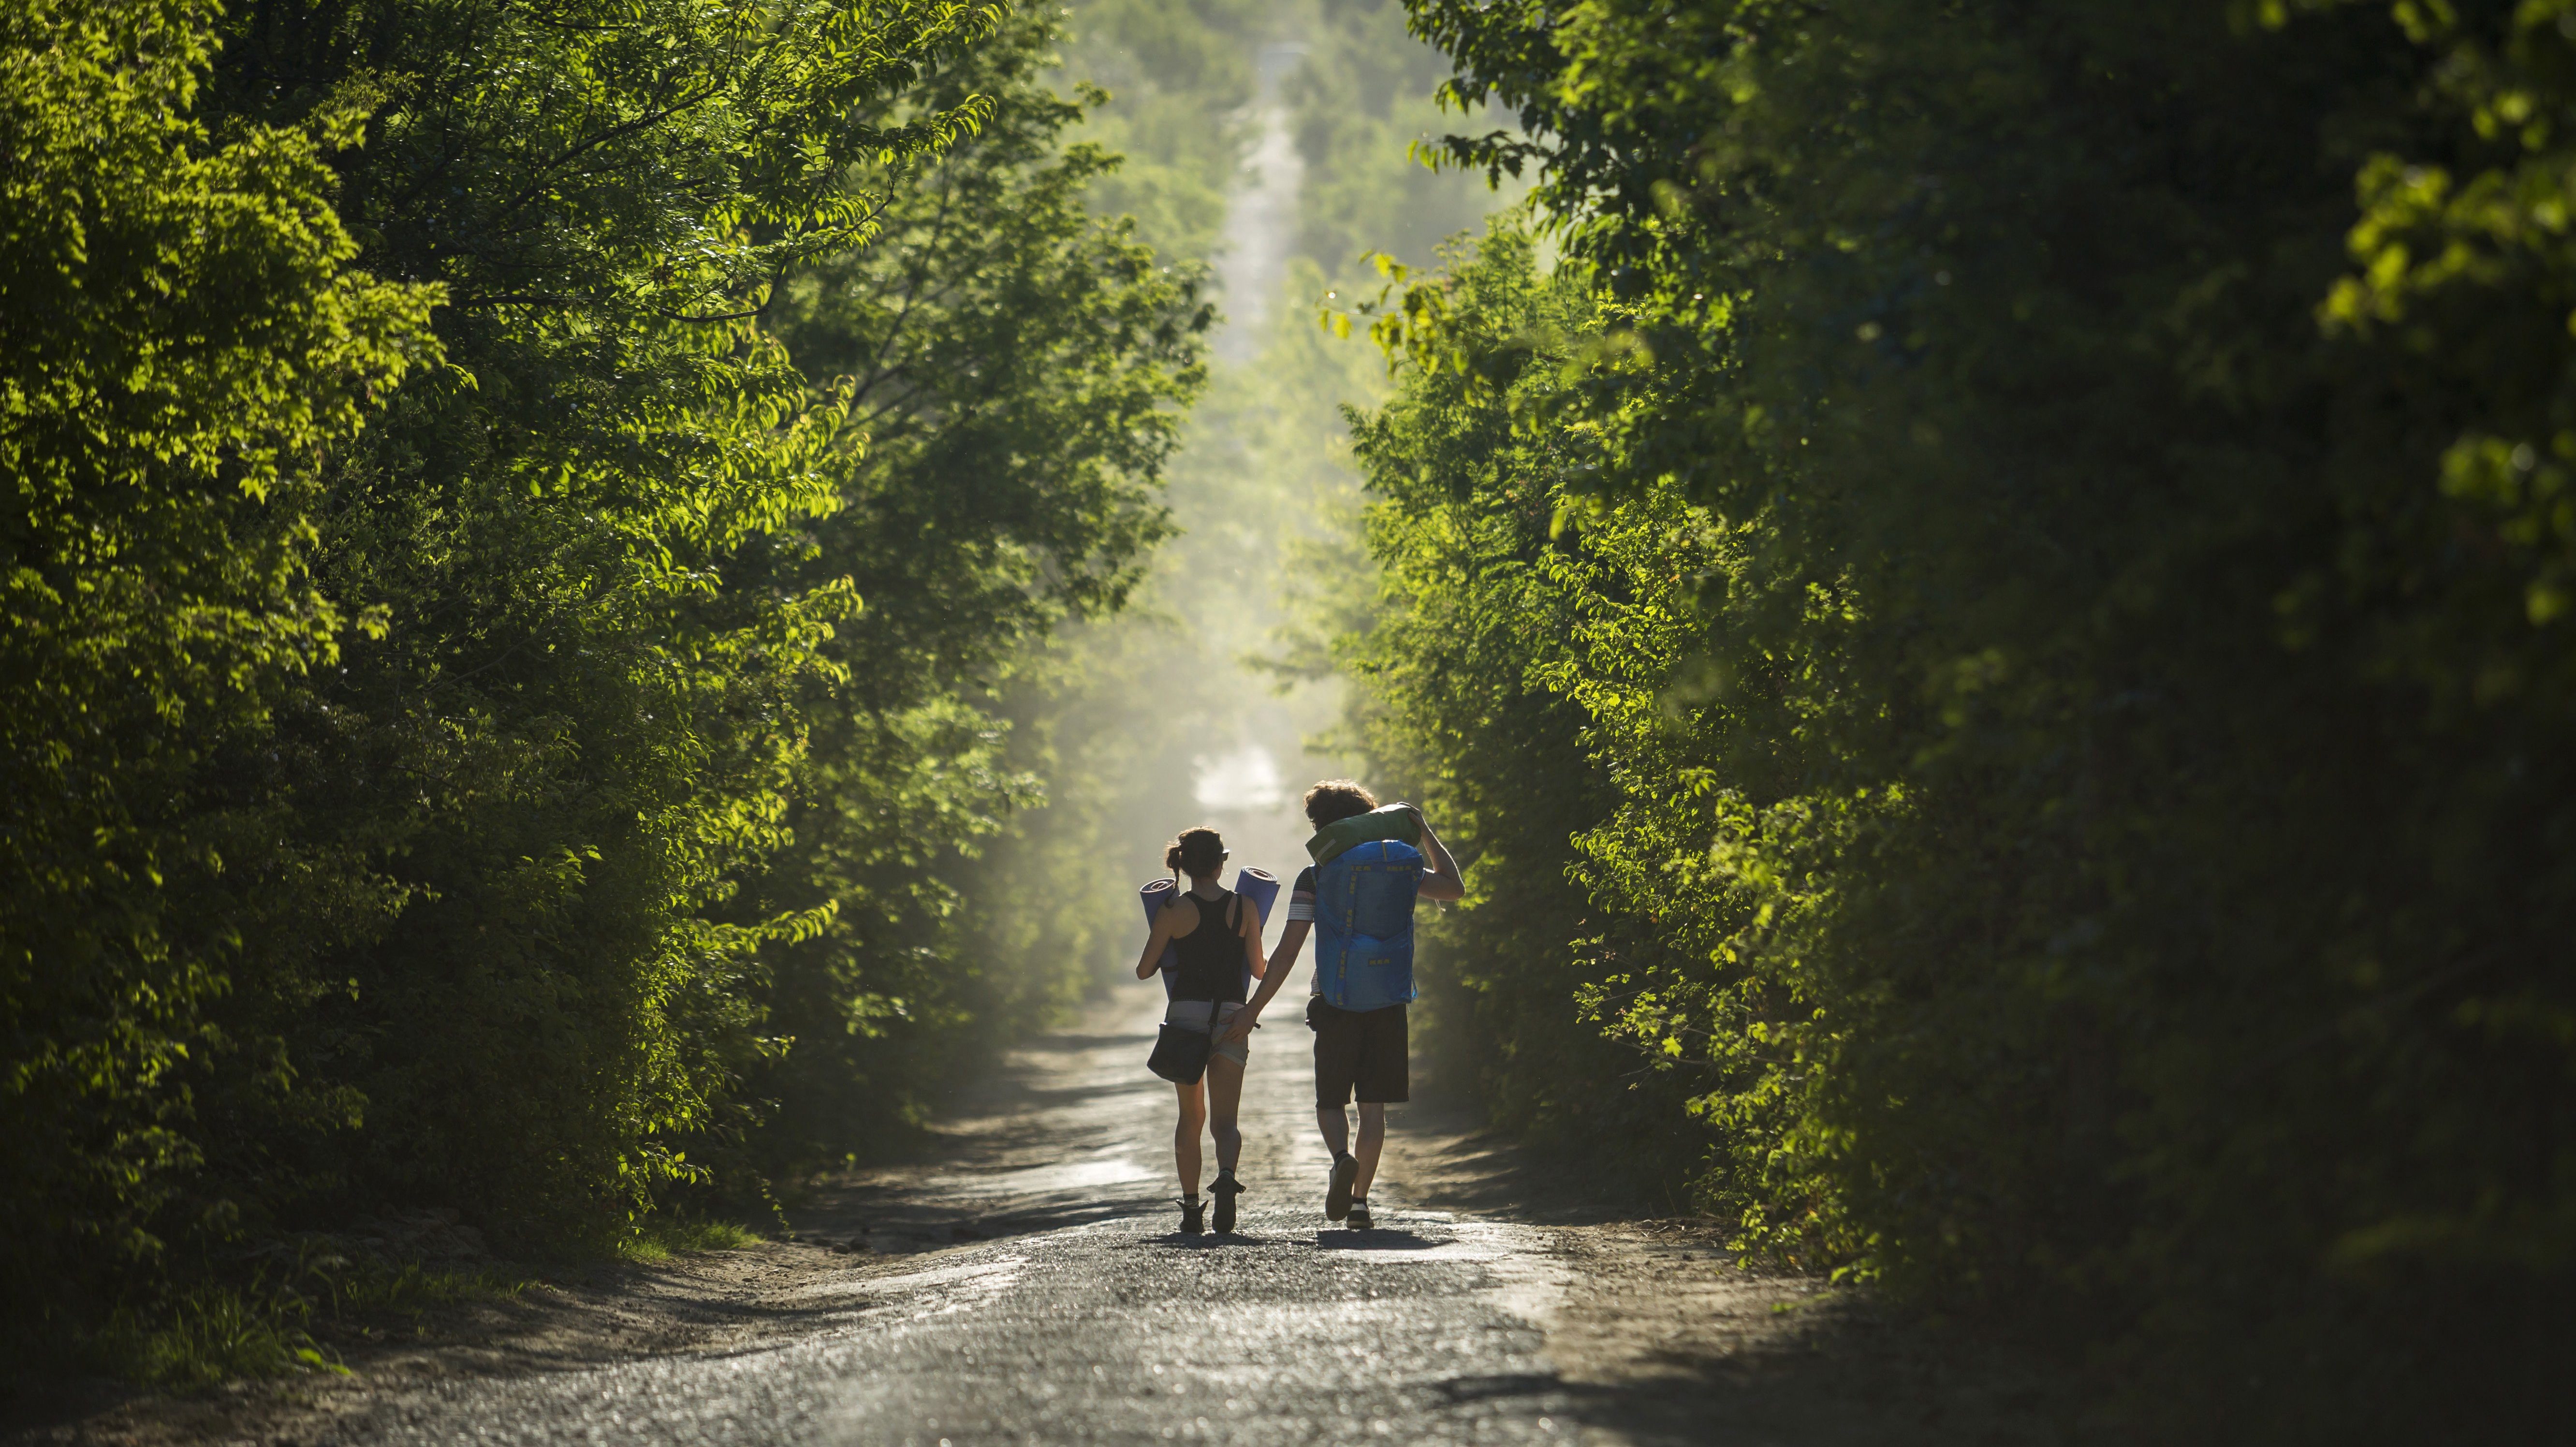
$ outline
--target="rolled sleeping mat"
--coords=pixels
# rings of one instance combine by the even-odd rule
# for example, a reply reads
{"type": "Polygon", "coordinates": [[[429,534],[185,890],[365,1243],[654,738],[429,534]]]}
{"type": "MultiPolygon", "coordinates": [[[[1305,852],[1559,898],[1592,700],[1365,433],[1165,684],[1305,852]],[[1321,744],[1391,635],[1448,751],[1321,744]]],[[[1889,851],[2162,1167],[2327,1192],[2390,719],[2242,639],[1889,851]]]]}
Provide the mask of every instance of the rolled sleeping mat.
{"type": "MultiPolygon", "coordinates": [[[[1274,918],[1273,907],[1281,888],[1279,880],[1267,871],[1246,866],[1239,871],[1234,890],[1257,907],[1266,933],[1274,918]]],[[[1251,971],[1248,963],[1242,972],[1248,999],[1251,986],[1251,971]]]]}
{"type": "Polygon", "coordinates": [[[1409,805],[1399,802],[1380,807],[1368,813],[1344,818],[1326,826],[1309,840],[1306,847],[1314,863],[1319,866],[1358,844],[1378,840],[1397,840],[1413,846],[1419,844],[1419,827],[1409,805]]]}
{"type": "Polygon", "coordinates": [[[1274,918],[1273,907],[1281,888],[1279,880],[1268,871],[1246,866],[1239,871],[1233,890],[1256,905],[1264,921],[1265,929],[1274,918]]]}
{"type": "MultiPolygon", "coordinates": [[[[1158,878],[1141,887],[1139,893],[1146,921],[1150,931],[1161,910],[1169,901],[1176,889],[1174,881],[1167,878],[1158,878]]],[[[1178,962],[1177,948],[1168,945],[1158,966],[1168,997],[1175,987],[1175,972],[1178,962]]]]}

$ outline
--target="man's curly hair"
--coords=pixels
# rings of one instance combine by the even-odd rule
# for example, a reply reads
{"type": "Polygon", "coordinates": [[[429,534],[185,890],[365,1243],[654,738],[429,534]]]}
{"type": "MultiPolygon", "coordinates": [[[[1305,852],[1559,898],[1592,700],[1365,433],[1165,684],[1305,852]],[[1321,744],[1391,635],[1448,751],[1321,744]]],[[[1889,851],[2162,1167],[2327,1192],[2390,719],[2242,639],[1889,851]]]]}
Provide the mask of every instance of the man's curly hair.
{"type": "Polygon", "coordinates": [[[1347,779],[1333,779],[1317,783],[1306,792],[1303,799],[1304,810],[1313,827],[1320,829],[1341,819],[1367,813],[1378,807],[1378,800],[1369,789],[1355,781],[1347,779]]]}

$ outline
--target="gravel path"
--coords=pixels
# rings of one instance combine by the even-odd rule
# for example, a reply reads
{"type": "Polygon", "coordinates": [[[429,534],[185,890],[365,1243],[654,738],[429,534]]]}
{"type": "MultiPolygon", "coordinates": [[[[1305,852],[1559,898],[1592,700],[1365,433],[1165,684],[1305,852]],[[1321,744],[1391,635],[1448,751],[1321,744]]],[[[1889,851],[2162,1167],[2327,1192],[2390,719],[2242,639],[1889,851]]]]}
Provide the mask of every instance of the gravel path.
{"type": "Polygon", "coordinates": [[[1283,1008],[1284,1027],[1259,1030],[1246,1093],[1243,1218],[1236,1234],[1179,1236],[1169,1167],[1172,1089],[1142,1072],[1152,1016],[1138,1013],[1099,1033],[1057,1037],[1016,1061],[1015,1108],[958,1129],[960,1157],[930,1169],[864,1177],[804,1216],[807,1233],[899,1250],[960,1231],[1000,1238],[914,1257],[888,1275],[869,1256],[770,1300],[793,1339],[715,1355],[666,1356],[512,1379],[442,1381],[389,1397],[335,1424],[334,1439],[353,1443],[930,1444],[1142,1442],[1561,1442],[1577,1439],[1579,1403],[1544,1359],[1545,1324],[1565,1297],[1569,1270],[1544,1229],[1404,1207],[1398,1186],[1377,1191],[1378,1229],[1364,1234],[1325,1224],[1319,1211],[1326,1156],[1314,1135],[1307,1031],[1283,1008]]]}
{"type": "Polygon", "coordinates": [[[1313,1131],[1309,1035],[1292,1009],[1256,1035],[1246,1101],[1242,1228],[1229,1236],[1179,1236],[1170,1165],[1173,1091],[1143,1071],[1159,1002],[1137,997],[1022,1052],[943,1123],[931,1163],[841,1178],[794,1215],[800,1239],[616,1270],[455,1313],[414,1344],[357,1353],[355,1376],[244,1384],[208,1398],[131,1399],[18,1436],[19,1443],[359,1447],[377,1444],[766,1444],[1561,1443],[1770,1447],[2115,1440],[2079,1430],[2044,1373],[1877,1321],[1861,1301],[1802,1280],[1738,1272],[1702,1229],[1677,1222],[1606,1222],[1580,1208],[1585,1191],[1427,1108],[1398,1114],[1367,1234],[1322,1221],[1326,1156],[1313,1131]]]}

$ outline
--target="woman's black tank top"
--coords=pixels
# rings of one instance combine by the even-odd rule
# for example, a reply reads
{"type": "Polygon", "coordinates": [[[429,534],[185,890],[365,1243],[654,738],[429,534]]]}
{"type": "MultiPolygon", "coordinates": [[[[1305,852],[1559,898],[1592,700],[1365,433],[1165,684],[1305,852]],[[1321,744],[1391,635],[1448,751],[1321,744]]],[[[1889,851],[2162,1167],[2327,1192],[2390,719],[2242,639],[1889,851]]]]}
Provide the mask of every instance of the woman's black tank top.
{"type": "MultiPolygon", "coordinates": [[[[1191,894],[1186,895],[1198,909],[1199,923],[1192,932],[1172,940],[1179,957],[1171,999],[1245,1002],[1244,940],[1237,932],[1241,921],[1235,912],[1235,894],[1222,890],[1214,900],[1191,894]]],[[[1178,897],[1166,908],[1177,907],[1178,897]]]]}

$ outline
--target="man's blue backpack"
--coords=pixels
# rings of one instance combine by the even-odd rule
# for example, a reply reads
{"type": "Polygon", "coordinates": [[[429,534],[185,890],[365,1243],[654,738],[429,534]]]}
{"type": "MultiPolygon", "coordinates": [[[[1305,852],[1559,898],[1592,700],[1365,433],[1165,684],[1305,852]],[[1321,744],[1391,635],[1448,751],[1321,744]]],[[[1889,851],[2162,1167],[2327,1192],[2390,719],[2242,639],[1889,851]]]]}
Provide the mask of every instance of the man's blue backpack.
{"type": "Polygon", "coordinates": [[[1316,977],[1326,1003],[1343,1010],[1370,1011],[1405,1004],[1416,997],[1413,975],[1413,910],[1425,864],[1419,850],[1399,840],[1378,840],[1354,845],[1316,868],[1315,919],[1317,938],[1316,977]]]}

